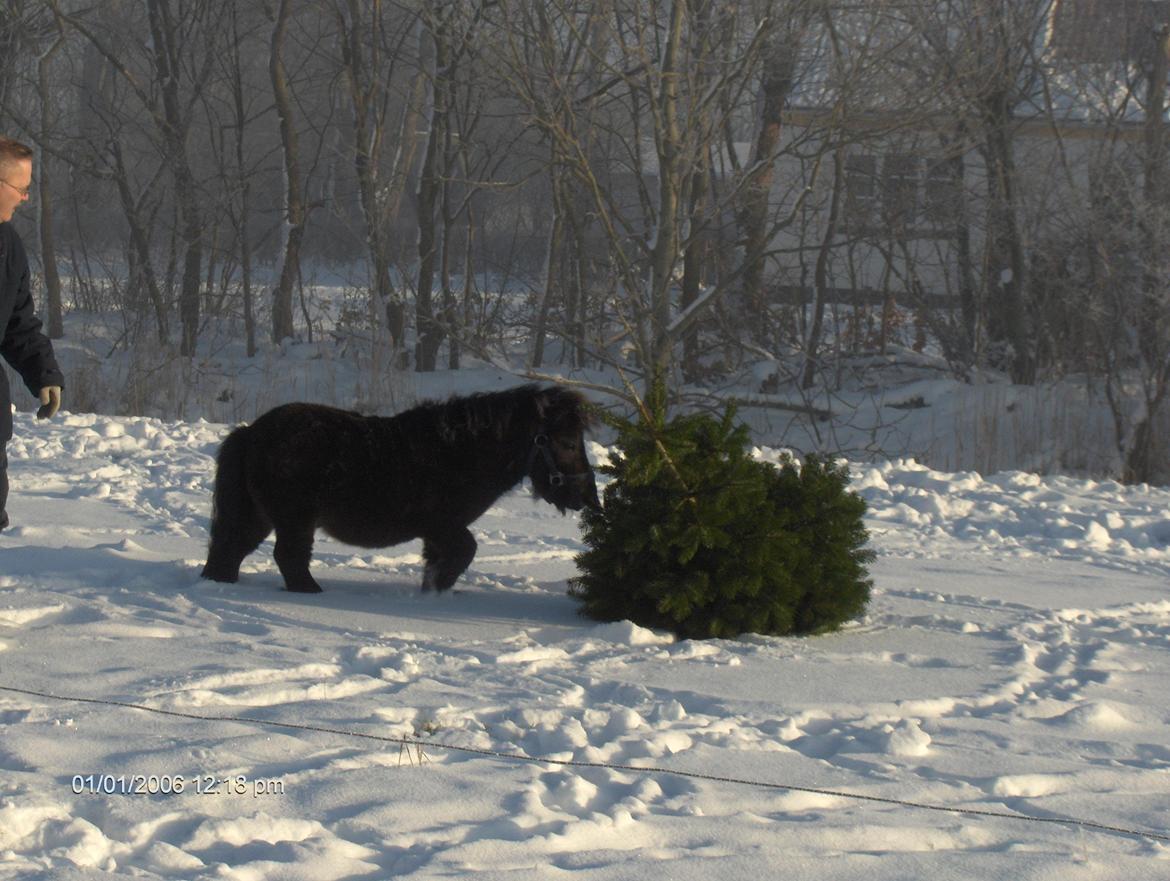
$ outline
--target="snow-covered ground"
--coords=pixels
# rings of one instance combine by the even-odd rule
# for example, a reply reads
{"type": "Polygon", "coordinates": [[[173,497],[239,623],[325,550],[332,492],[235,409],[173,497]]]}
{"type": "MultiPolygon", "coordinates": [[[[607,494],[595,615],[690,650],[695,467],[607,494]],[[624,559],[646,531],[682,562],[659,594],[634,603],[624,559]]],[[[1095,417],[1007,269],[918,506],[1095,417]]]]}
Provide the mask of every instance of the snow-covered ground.
{"type": "Polygon", "coordinates": [[[625,623],[602,625],[580,619],[565,586],[581,546],[578,525],[520,490],[502,499],[475,527],[481,548],[465,581],[447,595],[421,594],[417,544],[371,552],[320,540],[313,568],[326,593],[309,596],[284,593],[267,544],[247,562],[238,586],[200,581],[214,457],[224,426],[73,415],[45,424],[20,414],[11,457],[13,527],[0,534],[0,747],[0,878],[313,879],[423,877],[631,879],[840,878],[1163,879],[1170,866],[1170,491],[1066,478],[938,473],[909,462],[857,465],[855,486],[870,504],[875,589],[868,615],[837,634],[817,638],[684,642],[625,623]],[[537,762],[443,749],[445,745],[546,760],[537,762]],[[141,783],[142,793],[106,792],[141,783]],[[173,716],[116,705],[143,704],[173,716]]]}
{"type": "MultiPolygon", "coordinates": [[[[684,407],[721,410],[724,402],[734,399],[758,443],[844,456],[858,462],[910,457],[941,470],[1017,470],[1101,477],[1123,473],[1114,420],[1101,388],[1082,375],[1026,387],[1012,384],[1006,375],[982,369],[961,382],[943,358],[891,343],[885,354],[869,353],[843,358],[811,391],[800,391],[803,356],[748,362],[711,384],[678,387],[684,407]],[[810,418],[807,408],[830,415],[825,419],[810,418]]],[[[125,324],[134,313],[67,312],[66,335],[53,343],[65,375],[65,406],[72,411],[228,423],[251,420],[276,405],[292,401],[313,401],[367,413],[392,414],[427,398],[500,388],[526,375],[531,341],[517,333],[507,346],[499,342],[491,362],[464,353],[461,369],[423,373],[390,367],[396,358],[379,332],[339,321],[339,313],[353,309],[353,288],[313,287],[308,308],[314,320],[315,333],[275,345],[261,340],[255,357],[247,357],[242,329],[231,320],[211,321],[200,339],[197,357],[181,358],[172,346],[161,347],[148,336],[134,340],[125,324]]],[[[591,389],[622,387],[618,374],[610,368],[570,368],[552,342],[541,376],[588,384],[591,389]]],[[[632,412],[617,396],[594,392],[596,402],[626,415],[632,412]]],[[[1155,435],[1170,436],[1170,414],[1163,413],[1155,435]]],[[[17,406],[32,411],[37,402],[18,391],[17,406]]],[[[9,370],[9,383],[19,391],[22,381],[9,370]]],[[[1170,485],[1170,468],[1154,478],[1170,485]]]]}

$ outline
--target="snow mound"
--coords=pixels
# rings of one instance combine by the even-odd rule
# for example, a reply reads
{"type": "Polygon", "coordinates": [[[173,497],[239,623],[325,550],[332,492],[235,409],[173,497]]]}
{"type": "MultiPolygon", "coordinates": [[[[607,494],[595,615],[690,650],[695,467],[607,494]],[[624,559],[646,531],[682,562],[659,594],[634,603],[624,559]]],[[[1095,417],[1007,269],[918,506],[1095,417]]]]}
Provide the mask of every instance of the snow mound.
{"type": "Polygon", "coordinates": [[[673,634],[659,632],[639,626],[627,620],[592,626],[587,632],[590,637],[619,645],[634,647],[638,646],[667,645],[676,642],[673,634]]]}

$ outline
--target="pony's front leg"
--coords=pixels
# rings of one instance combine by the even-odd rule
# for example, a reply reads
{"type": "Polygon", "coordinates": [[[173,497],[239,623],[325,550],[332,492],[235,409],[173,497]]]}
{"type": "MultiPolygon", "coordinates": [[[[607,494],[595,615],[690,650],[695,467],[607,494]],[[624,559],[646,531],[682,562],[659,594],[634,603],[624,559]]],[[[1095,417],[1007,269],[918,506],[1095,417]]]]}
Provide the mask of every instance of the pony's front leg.
{"type": "Polygon", "coordinates": [[[443,534],[424,537],[423,556],[426,564],[422,586],[423,591],[434,589],[441,591],[449,589],[470,564],[477,550],[477,544],[469,529],[462,528],[443,534]]]}
{"type": "Polygon", "coordinates": [[[314,527],[286,527],[277,526],[274,553],[275,560],[285,582],[286,589],[293,592],[320,593],[322,589],[312,576],[309,570],[314,534],[314,527]]]}

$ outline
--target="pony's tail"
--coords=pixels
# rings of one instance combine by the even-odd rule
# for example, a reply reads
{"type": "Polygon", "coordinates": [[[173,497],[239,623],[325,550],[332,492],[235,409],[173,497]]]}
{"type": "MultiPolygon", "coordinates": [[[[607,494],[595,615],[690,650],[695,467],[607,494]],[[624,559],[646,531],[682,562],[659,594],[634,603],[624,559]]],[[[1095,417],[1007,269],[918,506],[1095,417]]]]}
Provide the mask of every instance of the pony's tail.
{"type": "Polygon", "coordinates": [[[213,494],[208,558],[201,577],[224,582],[234,582],[238,580],[240,562],[263,540],[269,531],[265,519],[257,507],[247,487],[246,458],[249,441],[249,428],[245,426],[233,430],[222,443],[217,456],[217,465],[213,494]]]}

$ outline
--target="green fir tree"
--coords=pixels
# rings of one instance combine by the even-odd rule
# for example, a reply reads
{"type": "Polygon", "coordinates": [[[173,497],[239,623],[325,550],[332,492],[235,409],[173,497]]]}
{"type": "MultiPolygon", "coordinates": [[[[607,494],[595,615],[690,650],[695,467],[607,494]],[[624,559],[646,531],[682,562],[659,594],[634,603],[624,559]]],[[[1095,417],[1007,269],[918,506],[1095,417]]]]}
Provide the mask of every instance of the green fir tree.
{"type": "Polygon", "coordinates": [[[613,477],[604,492],[604,509],[584,512],[586,551],[576,558],[581,574],[571,585],[585,615],[602,620],[629,619],[640,625],[674,631],[681,638],[733,637],[746,632],[780,635],[816,633],[834,629],[864,611],[871,588],[865,569],[873,554],[865,549],[864,500],[847,490],[848,472],[830,460],[810,455],[801,466],[789,458],[778,467],[752,459],[747,427],[735,424],[733,408],[720,419],[700,414],[679,417],[668,423],[620,423],[615,461],[601,470],[613,477]]]}

